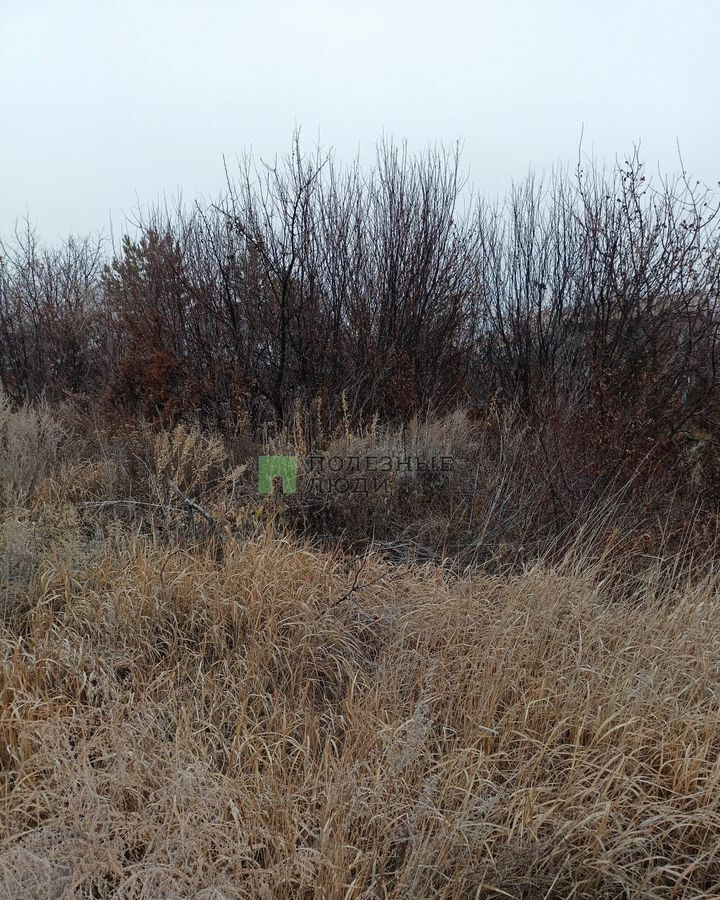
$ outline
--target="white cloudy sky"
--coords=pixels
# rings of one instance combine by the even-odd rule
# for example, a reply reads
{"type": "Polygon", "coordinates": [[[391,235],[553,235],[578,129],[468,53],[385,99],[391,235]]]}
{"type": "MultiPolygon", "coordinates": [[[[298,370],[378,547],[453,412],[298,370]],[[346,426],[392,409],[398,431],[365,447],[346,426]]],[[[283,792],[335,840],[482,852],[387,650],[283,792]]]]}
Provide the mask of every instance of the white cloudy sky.
{"type": "Polygon", "coordinates": [[[29,216],[45,239],[106,228],[112,214],[115,229],[134,208],[162,197],[216,195],[224,184],[223,159],[251,147],[268,158],[287,149],[293,128],[299,124],[307,141],[335,147],[339,159],[370,153],[380,133],[408,140],[413,147],[462,139],[465,162],[478,189],[496,193],[529,170],[575,159],[582,128],[585,150],[610,161],[640,140],[647,163],[670,171],[678,168],[677,141],[687,169],[712,185],[720,179],[718,99],[720,95],[720,4],[715,0],[444,0],[144,0],[0,0],[0,234],[6,235],[18,217],[29,216]]]}

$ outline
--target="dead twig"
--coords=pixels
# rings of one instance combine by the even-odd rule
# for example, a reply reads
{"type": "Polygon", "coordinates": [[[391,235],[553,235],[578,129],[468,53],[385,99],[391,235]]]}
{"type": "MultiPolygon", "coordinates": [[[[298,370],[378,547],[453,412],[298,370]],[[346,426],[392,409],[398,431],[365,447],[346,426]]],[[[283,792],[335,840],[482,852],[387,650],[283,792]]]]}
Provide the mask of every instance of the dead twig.
{"type": "Polygon", "coordinates": [[[167,485],[173,493],[181,499],[188,510],[198,513],[203,516],[210,525],[217,529],[218,522],[207,509],[186,495],[171,479],[167,478],[166,481],[167,485]]]}
{"type": "Polygon", "coordinates": [[[165,481],[170,491],[182,500],[183,506],[187,509],[193,536],[197,541],[197,532],[195,528],[195,513],[199,513],[207,522],[215,533],[219,528],[219,524],[216,518],[195,500],[194,500],[182,491],[170,478],[166,478],[165,481]]]}
{"type": "Polygon", "coordinates": [[[353,595],[386,579],[390,582],[398,579],[404,573],[398,572],[391,575],[383,573],[376,578],[362,584],[359,583],[359,577],[367,562],[367,557],[365,557],[360,564],[355,573],[352,585],[347,592],[333,602],[316,616],[316,621],[329,612],[350,598],[357,603],[353,595]]]}
{"type": "Polygon", "coordinates": [[[79,504],[79,508],[101,508],[111,506],[123,505],[130,506],[140,506],[148,508],[161,508],[159,504],[129,499],[114,499],[112,500],[86,502],[79,504]]]}

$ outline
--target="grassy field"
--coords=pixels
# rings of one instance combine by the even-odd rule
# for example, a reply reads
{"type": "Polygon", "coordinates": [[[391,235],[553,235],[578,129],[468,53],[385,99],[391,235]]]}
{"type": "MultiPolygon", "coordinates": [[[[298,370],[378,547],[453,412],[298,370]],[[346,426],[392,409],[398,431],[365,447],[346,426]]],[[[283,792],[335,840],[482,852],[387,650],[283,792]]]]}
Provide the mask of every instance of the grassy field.
{"type": "MultiPolygon", "coordinates": [[[[22,900],[53,898],[225,898],[716,897],[720,891],[720,596],[713,564],[655,552],[630,565],[621,551],[583,536],[506,562],[501,551],[463,567],[441,554],[425,562],[386,553],[381,542],[352,547],[291,526],[298,509],[258,500],[244,481],[249,473],[217,438],[191,429],[110,439],[74,431],[70,418],[41,406],[13,412],[4,406],[0,522],[2,624],[0,896],[22,900]],[[190,524],[187,504],[161,494],[168,476],[183,494],[201,500],[213,520],[190,524]],[[136,460],[135,472],[120,452],[120,446],[136,460]]],[[[433,447],[470,440],[445,425],[436,428],[433,447]]]]}

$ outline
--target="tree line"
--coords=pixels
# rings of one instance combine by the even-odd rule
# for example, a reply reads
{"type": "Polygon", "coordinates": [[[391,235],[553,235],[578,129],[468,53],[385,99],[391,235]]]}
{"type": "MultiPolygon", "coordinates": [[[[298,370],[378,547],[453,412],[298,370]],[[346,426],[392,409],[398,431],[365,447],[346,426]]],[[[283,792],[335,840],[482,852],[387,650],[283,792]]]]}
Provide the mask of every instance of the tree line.
{"type": "Polygon", "coordinates": [[[717,195],[683,173],[674,178],[648,178],[637,152],[608,171],[588,162],[541,179],[532,175],[497,202],[470,194],[457,150],[431,150],[418,156],[389,141],[378,145],[374,166],[340,166],[330,153],[304,154],[297,136],[287,157],[271,165],[243,157],[218,202],[150,210],[110,252],[103,240],[71,239],[59,247],[44,247],[30,227],[0,244],[0,384],[13,400],[76,397],[129,414],[169,420],[195,415],[224,428],[241,409],[255,422],[283,422],[298,403],[318,403],[330,412],[342,402],[356,415],[400,419],[425,410],[445,410],[461,404],[477,412],[499,402],[545,421],[558,413],[592,425],[592,437],[601,443],[614,433],[642,448],[689,430],[707,433],[717,426],[720,253],[717,195]]]}

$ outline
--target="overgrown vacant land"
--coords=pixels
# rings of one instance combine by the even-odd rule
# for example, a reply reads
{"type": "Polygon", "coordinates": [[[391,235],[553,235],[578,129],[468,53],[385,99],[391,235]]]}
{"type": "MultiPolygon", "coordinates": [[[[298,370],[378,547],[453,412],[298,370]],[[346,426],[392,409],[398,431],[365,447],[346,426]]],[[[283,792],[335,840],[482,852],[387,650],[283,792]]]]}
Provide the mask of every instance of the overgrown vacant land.
{"type": "MultiPolygon", "coordinates": [[[[615,535],[620,500],[530,560],[499,543],[480,560],[418,560],[418,541],[351,549],[310,521],[357,523],[357,500],[323,497],[325,520],[306,496],[257,498],[252,468],[231,458],[237,445],[185,425],[166,431],[137,426],[117,437],[80,428],[73,409],[36,407],[12,412],[7,402],[0,413],[2,493],[2,831],[0,897],[225,897],[716,896],[720,887],[720,664],[720,598],[717,572],[708,558],[692,563],[688,542],[662,559],[646,535],[615,535]],[[199,498],[212,523],[198,514],[194,527],[181,495],[199,498]]],[[[453,505],[453,493],[470,473],[458,469],[447,480],[414,487],[412,512],[404,513],[402,496],[414,474],[397,475],[372,512],[375,520],[408,514],[426,541],[445,536],[433,517],[453,505]]],[[[460,443],[475,455],[471,474],[490,462],[465,416],[456,415],[405,430],[405,453],[456,455],[460,443]]],[[[332,454],[370,439],[337,430],[332,454]]],[[[401,448],[402,434],[374,434],[375,446],[401,448]]]]}
{"type": "Polygon", "coordinates": [[[720,277],[717,206],[686,177],[652,187],[635,158],[608,177],[595,171],[519,187],[500,209],[481,203],[461,213],[457,161],[439,153],[414,161],[385,146],[373,174],[301,157],[297,146],[285,168],[245,172],[219,204],[153,215],[114,255],[77,240],[47,251],[29,234],[0,252],[0,587],[2,652],[0,898],[230,899],[234,898],[715,897],[720,895],[720,679],[718,301],[720,277]],[[293,456],[299,469],[298,493],[260,495],[258,459],[262,456],[293,456]],[[359,462],[391,460],[374,478],[359,462]]]}

